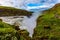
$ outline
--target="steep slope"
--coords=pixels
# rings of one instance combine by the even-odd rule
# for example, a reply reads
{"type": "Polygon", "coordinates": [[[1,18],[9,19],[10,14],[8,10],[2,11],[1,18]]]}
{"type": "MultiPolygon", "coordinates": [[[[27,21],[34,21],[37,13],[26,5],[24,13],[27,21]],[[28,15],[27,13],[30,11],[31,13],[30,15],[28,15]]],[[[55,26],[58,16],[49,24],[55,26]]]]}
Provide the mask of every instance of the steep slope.
{"type": "Polygon", "coordinates": [[[0,40],[31,40],[30,36],[29,38],[29,33],[25,30],[19,30],[21,29],[17,30],[17,28],[19,28],[13,25],[10,25],[6,23],[2,22],[1,18],[0,20],[0,40]]]}
{"type": "Polygon", "coordinates": [[[60,3],[58,4],[57,4],[53,7],[50,9],[43,11],[43,13],[37,20],[37,25],[35,29],[34,28],[33,40],[60,40],[60,3]]]}
{"type": "Polygon", "coordinates": [[[32,12],[29,12],[25,10],[15,8],[11,7],[0,6],[0,16],[18,16],[22,15],[27,16],[31,16],[32,14],[32,12]]]}

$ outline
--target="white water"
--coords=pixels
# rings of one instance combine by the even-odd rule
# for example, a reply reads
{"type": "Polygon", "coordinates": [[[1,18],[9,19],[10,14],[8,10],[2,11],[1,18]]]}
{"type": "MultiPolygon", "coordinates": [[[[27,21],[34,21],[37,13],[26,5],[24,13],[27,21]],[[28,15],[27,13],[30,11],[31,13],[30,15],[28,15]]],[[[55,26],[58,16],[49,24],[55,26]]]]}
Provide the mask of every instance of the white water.
{"type": "MultiPolygon", "coordinates": [[[[32,37],[34,30],[35,26],[36,28],[37,22],[36,24],[37,20],[36,22],[37,18],[43,13],[41,13],[43,10],[39,12],[38,13],[38,9],[37,11],[31,14],[33,15],[29,18],[26,16],[18,16],[16,19],[16,16],[4,17],[0,17],[0,19],[4,20],[2,21],[11,25],[14,25],[15,22],[17,26],[18,25],[21,30],[25,30],[24,29],[28,31],[29,32],[29,36],[32,37]],[[24,18],[21,18],[22,17],[24,18]]],[[[44,8],[44,10],[45,10],[45,9],[44,8]]]]}
{"type": "MultiPolygon", "coordinates": [[[[34,31],[34,29],[36,26],[36,21],[37,19],[40,15],[40,13],[36,12],[34,13],[33,14],[33,15],[29,18],[24,19],[23,23],[26,25],[26,28],[29,33],[30,33],[29,35],[31,38],[34,31]]],[[[22,29],[24,27],[19,27],[22,29]]]]}
{"type": "MultiPolygon", "coordinates": [[[[20,18],[20,16],[18,18],[13,18],[14,16],[13,17],[0,17],[3,20],[3,22],[9,23],[8,24],[14,25],[14,23],[16,23],[17,22],[18,25],[21,26],[19,27],[21,30],[26,29],[30,34],[29,35],[30,37],[32,37],[33,31],[36,26],[36,21],[37,19],[42,14],[37,12],[33,13],[33,15],[29,18],[27,16],[23,16],[24,18],[20,18]]],[[[49,8],[52,7],[53,5],[50,5],[50,2],[52,2],[52,0],[48,0],[48,2],[47,1],[46,2],[44,2],[44,6],[36,6],[36,7],[30,7],[26,5],[30,3],[40,3],[40,0],[37,1],[37,0],[26,0],[24,1],[24,0],[21,0],[21,1],[20,0],[0,0],[0,4],[1,6],[10,6],[10,7],[22,8],[22,9],[41,9],[41,8],[49,8]],[[48,5],[47,4],[48,4],[48,5]]],[[[60,0],[59,3],[60,3],[60,0]]],[[[35,10],[38,11],[38,10],[35,10]]],[[[57,0],[58,1],[58,0],[57,0]]],[[[54,1],[53,1],[54,2],[54,1]]],[[[53,3],[54,4],[54,3],[53,3]]]]}
{"type": "Polygon", "coordinates": [[[16,18],[13,17],[15,16],[7,17],[0,17],[0,19],[4,20],[2,21],[9,24],[14,25],[15,22],[17,22],[17,24],[21,27],[18,27],[22,30],[24,29],[27,30],[30,34],[29,35],[31,38],[33,33],[35,26],[36,28],[36,21],[37,19],[40,15],[40,13],[36,12],[35,13],[34,12],[30,18],[26,17],[28,16],[22,16],[25,18],[21,18],[21,16],[19,16],[16,18]]]}
{"type": "MultiPolygon", "coordinates": [[[[40,10],[40,12],[37,10],[33,13],[32,12],[32,16],[29,18],[26,16],[22,16],[23,17],[25,18],[21,18],[21,16],[18,16],[17,18],[14,18],[14,16],[8,17],[0,17],[0,19],[4,20],[2,21],[9,24],[14,25],[14,23],[18,23],[16,25],[18,24],[20,29],[23,30],[24,29],[28,31],[29,32],[29,36],[32,37],[34,31],[34,27],[35,28],[37,23],[36,22],[38,21],[36,21],[38,17],[43,13],[41,13],[43,10],[47,10],[46,9],[40,10]]],[[[50,6],[50,8],[51,8],[51,7],[50,6]]],[[[49,9],[49,8],[48,7],[48,9],[49,9]]]]}

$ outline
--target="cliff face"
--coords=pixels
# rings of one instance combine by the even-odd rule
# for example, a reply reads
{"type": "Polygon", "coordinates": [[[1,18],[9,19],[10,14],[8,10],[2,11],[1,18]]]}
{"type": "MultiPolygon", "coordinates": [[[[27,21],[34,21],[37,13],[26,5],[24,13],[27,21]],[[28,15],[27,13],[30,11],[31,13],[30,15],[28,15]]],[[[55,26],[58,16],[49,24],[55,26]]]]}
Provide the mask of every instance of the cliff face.
{"type": "Polygon", "coordinates": [[[43,11],[43,13],[37,20],[37,25],[35,29],[34,28],[33,40],[60,40],[60,3],[58,4],[57,4],[53,7],[50,9],[43,11]]]}
{"type": "Polygon", "coordinates": [[[15,8],[11,7],[8,7],[0,6],[0,16],[21,16],[19,15],[24,16],[28,16],[28,17],[32,15],[32,12],[29,12],[25,10],[15,8]]]}

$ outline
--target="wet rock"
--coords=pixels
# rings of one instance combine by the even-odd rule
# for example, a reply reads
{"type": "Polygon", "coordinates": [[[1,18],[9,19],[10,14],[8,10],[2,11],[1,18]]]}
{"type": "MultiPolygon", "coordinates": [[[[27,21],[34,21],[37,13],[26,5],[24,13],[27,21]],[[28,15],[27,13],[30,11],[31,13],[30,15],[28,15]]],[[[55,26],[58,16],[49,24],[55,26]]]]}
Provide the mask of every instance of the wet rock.
{"type": "Polygon", "coordinates": [[[47,37],[44,37],[40,38],[40,40],[49,40],[49,38],[47,37]]]}
{"type": "Polygon", "coordinates": [[[1,19],[0,19],[1,22],[3,20],[1,19]]]}
{"type": "Polygon", "coordinates": [[[51,29],[49,25],[44,25],[44,29],[51,29]]]}
{"type": "Polygon", "coordinates": [[[16,30],[20,30],[19,25],[21,25],[17,22],[15,22],[14,25],[16,30]]]}

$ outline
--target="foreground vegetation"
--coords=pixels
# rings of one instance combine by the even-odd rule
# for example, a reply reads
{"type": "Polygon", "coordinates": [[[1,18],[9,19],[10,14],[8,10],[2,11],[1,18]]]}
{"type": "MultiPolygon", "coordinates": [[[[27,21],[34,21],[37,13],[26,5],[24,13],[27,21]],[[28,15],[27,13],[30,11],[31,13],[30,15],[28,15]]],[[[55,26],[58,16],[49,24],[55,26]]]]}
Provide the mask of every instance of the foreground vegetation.
{"type": "Polygon", "coordinates": [[[18,29],[18,26],[16,30],[16,26],[7,24],[1,21],[0,22],[0,40],[31,40],[30,36],[29,38],[29,34],[26,30],[22,30],[18,29]]]}
{"type": "Polygon", "coordinates": [[[38,18],[37,23],[37,27],[34,29],[33,40],[60,40],[60,4],[56,4],[54,7],[48,10],[43,11],[43,14],[38,18]]]}

